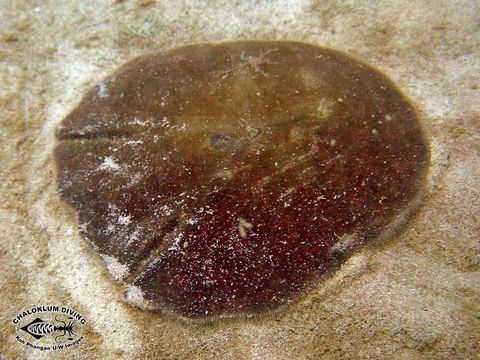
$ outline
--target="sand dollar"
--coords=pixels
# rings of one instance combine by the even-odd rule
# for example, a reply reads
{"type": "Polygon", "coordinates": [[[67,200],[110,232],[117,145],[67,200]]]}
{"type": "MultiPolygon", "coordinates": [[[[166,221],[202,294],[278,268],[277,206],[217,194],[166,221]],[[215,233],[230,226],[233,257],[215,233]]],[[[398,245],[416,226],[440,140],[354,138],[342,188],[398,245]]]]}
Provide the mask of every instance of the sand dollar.
{"type": "Polygon", "coordinates": [[[135,305],[192,318],[253,314],[277,308],[293,300],[363,245],[392,232],[392,227],[404,221],[419,200],[429,161],[429,151],[415,110],[406,98],[387,77],[370,66],[335,50],[294,42],[268,42],[253,41],[188,46],[163,53],[142,56],[126,64],[86,94],[79,104],[61,123],[55,153],[61,197],[77,211],[81,231],[106,262],[113,277],[125,284],[127,299],[135,305]]]}

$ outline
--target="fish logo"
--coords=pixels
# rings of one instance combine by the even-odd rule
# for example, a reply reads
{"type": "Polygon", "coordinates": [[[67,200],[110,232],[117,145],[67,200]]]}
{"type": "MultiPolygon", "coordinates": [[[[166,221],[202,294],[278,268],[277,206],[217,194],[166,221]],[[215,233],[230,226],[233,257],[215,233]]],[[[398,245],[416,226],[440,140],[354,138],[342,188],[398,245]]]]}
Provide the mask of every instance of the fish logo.
{"type": "Polygon", "coordinates": [[[12,323],[16,326],[17,330],[16,340],[24,346],[42,351],[66,350],[81,343],[85,338],[82,336],[83,328],[87,321],[81,314],[71,308],[54,305],[48,305],[44,306],[36,306],[18,313],[15,318],[12,319],[12,323]]]}
{"type": "Polygon", "coordinates": [[[20,329],[24,331],[33,337],[38,340],[45,336],[55,334],[61,332],[61,334],[55,336],[55,342],[61,342],[64,337],[68,335],[67,340],[73,340],[75,335],[76,335],[73,329],[75,323],[72,317],[66,317],[68,322],[58,319],[59,315],[56,315],[55,320],[62,325],[53,325],[39,318],[35,319],[28,324],[20,328],[20,329]]]}

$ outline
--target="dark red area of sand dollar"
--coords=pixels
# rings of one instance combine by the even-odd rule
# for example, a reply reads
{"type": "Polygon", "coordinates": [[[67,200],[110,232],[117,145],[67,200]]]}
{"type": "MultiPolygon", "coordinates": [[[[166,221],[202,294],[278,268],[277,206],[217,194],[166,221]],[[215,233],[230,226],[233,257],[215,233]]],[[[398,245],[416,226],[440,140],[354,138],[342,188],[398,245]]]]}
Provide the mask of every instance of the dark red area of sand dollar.
{"type": "Polygon", "coordinates": [[[414,109],[391,81],[379,71],[338,51],[294,42],[234,42],[191,46],[163,53],[144,56],[131,61],[90,91],[60,125],[55,153],[61,197],[77,211],[81,231],[105,261],[114,278],[125,283],[127,301],[138,306],[192,318],[253,314],[274,309],[293,300],[364,244],[386,234],[405,220],[419,200],[429,161],[429,151],[414,109]]]}

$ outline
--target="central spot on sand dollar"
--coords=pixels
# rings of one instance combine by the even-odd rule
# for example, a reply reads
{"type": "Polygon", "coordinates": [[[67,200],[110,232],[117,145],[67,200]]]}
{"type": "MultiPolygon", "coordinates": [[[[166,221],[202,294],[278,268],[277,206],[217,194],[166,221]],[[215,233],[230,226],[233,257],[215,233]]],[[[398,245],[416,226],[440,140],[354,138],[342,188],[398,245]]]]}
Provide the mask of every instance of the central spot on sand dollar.
{"type": "Polygon", "coordinates": [[[405,220],[419,201],[429,161],[429,151],[415,111],[407,99],[386,76],[369,66],[335,50],[293,42],[260,42],[255,41],[191,46],[163,53],[143,56],[128,63],[89,92],[60,125],[55,153],[60,196],[77,211],[82,232],[103,258],[114,279],[125,285],[127,301],[136,306],[190,318],[249,315],[275,309],[292,301],[318,282],[329,269],[335,268],[363,245],[392,232],[392,228],[405,220]]]}

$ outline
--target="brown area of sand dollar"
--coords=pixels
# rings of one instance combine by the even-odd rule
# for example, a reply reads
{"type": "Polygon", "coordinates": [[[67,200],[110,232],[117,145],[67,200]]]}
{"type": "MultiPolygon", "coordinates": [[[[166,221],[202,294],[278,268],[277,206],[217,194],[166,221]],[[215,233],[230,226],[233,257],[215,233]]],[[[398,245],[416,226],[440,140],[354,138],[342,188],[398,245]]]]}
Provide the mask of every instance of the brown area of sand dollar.
{"type": "Polygon", "coordinates": [[[415,110],[406,98],[386,76],[369,66],[338,51],[296,42],[268,42],[252,41],[189,46],[164,53],[143,56],[128,63],[90,91],[60,125],[56,153],[60,196],[78,212],[80,229],[104,258],[114,278],[126,284],[126,297],[132,304],[192,318],[253,314],[277,308],[293,300],[362,245],[392,231],[392,225],[405,221],[420,197],[429,162],[429,150],[415,110]]]}

